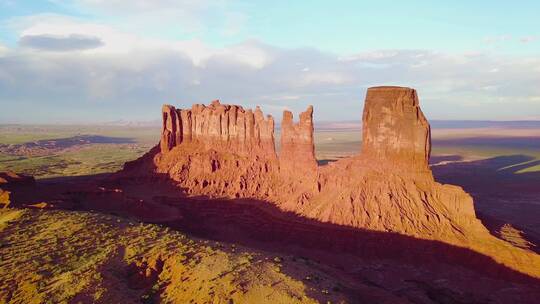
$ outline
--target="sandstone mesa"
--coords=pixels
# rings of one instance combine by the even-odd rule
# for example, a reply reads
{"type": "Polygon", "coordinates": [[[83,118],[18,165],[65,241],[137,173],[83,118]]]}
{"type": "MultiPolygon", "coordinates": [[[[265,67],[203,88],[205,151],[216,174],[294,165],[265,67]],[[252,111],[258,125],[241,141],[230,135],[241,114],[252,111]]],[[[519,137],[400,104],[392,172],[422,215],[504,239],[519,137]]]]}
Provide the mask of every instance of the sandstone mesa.
{"type": "Polygon", "coordinates": [[[295,123],[292,112],[285,111],[282,118],[279,154],[275,146],[275,122],[271,116],[265,116],[259,107],[253,110],[234,105],[225,105],[216,100],[209,105],[194,104],[191,109],[178,109],[168,104],[162,108],[163,122],[160,144],[138,160],[127,163],[118,177],[154,178],[158,175],[172,180],[189,195],[216,198],[256,200],[257,204],[271,204],[284,211],[290,211],[307,218],[344,226],[376,231],[397,233],[421,239],[435,240],[470,249],[490,257],[499,263],[530,276],[540,278],[540,259],[537,255],[515,247],[490,235],[488,231],[476,217],[471,196],[457,186],[439,184],[435,181],[428,164],[431,147],[430,125],[420,109],[418,95],[414,89],[401,87],[375,87],[368,89],[363,114],[362,148],[358,155],[342,159],[324,166],[318,166],[314,151],[313,128],[313,110],[311,106],[299,116],[299,121],[295,123]]]}

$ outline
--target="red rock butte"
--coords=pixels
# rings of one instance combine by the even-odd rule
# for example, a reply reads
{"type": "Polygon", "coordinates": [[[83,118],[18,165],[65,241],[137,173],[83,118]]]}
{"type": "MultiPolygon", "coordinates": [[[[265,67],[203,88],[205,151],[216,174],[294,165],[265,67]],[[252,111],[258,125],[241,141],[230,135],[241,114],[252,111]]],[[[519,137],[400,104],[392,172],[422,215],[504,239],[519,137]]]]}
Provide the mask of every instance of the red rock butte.
{"type": "Polygon", "coordinates": [[[379,163],[388,165],[392,168],[403,168],[411,170],[429,171],[428,163],[431,149],[430,125],[420,109],[417,93],[414,89],[398,87],[383,86],[368,89],[365,104],[363,116],[363,132],[362,153],[366,156],[373,156],[379,163]]]}
{"type": "Polygon", "coordinates": [[[265,155],[269,157],[275,157],[274,138],[274,120],[270,115],[265,117],[258,106],[254,112],[250,109],[244,110],[241,106],[231,105],[223,105],[216,99],[208,106],[196,104],[189,110],[176,109],[170,105],[164,105],[162,109],[163,117],[163,122],[160,146],[162,153],[166,153],[175,147],[183,143],[196,142],[204,146],[229,150],[241,155],[265,155]]]}
{"type": "Polygon", "coordinates": [[[163,123],[160,144],[138,160],[126,164],[119,177],[154,179],[158,176],[165,176],[183,190],[181,195],[205,196],[211,198],[231,199],[246,198],[261,204],[270,204],[284,211],[293,212],[299,216],[322,222],[376,231],[397,233],[421,239],[441,241],[456,246],[468,248],[488,256],[502,265],[540,279],[540,256],[515,247],[492,236],[476,217],[472,197],[457,186],[440,184],[434,180],[428,164],[431,146],[430,127],[420,108],[416,90],[410,88],[382,86],[368,89],[363,114],[363,140],[361,154],[318,167],[315,156],[313,134],[313,106],[300,114],[298,123],[294,121],[292,112],[284,111],[281,127],[281,150],[278,157],[275,147],[274,121],[271,116],[265,116],[258,106],[254,111],[234,105],[224,105],[215,100],[208,106],[197,104],[186,110],[167,105],[162,107],[163,123]]]}

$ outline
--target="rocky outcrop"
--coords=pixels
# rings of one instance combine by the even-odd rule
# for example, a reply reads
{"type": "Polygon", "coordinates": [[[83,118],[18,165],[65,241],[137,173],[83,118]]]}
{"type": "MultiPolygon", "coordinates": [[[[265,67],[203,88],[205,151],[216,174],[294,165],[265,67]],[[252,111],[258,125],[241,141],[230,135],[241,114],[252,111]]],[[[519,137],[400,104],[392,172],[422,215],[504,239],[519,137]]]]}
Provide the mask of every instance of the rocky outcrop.
{"type": "Polygon", "coordinates": [[[376,87],[368,89],[363,116],[363,141],[361,154],[320,167],[317,166],[314,152],[312,108],[301,114],[299,122],[294,124],[292,113],[286,111],[283,116],[280,154],[277,158],[274,146],[274,120],[270,117],[265,118],[259,108],[253,111],[232,105],[223,105],[216,101],[209,105],[195,105],[189,110],[178,110],[171,106],[163,107],[164,121],[160,146],[137,161],[125,165],[123,176],[146,174],[168,177],[189,195],[232,199],[247,198],[251,201],[267,202],[284,211],[290,211],[300,216],[322,222],[380,232],[390,232],[430,240],[440,241],[457,246],[469,248],[492,257],[497,262],[536,277],[540,277],[540,259],[493,237],[476,217],[471,196],[457,186],[443,185],[434,181],[428,163],[431,148],[430,127],[420,108],[416,91],[410,88],[394,87],[376,87]]]}
{"type": "Polygon", "coordinates": [[[431,147],[430,125],[420,109],[417,92],[409,87],[373,87],[367,90],[362,123],[363,127],[362,152],[357,156],[340,160],[320,169],[318,182],[319,191],[309,203],[298,208],[303,215],[343,225],[368,228],[372,230],[397,232],[432,239],[443,239],[449,242],[458,243],[463,241],[462,232],[456,226],[483,229],[475,214],[472,198],[459,187],[439,184],[434,181],[428,164],[431,147]]]}
{"type": "Polygon", "coordinates": [[[163,117],[163,124],[160,145],[162,153],[166,153],[184,142],[197,142],[209,148],[220,150],[225,150],[243,155],[262,155],[272,158],[276,157],[274,145],[274,120],[269,114],[266,118],[260,108],[244,110],[241,106],[231,105],[223,105],[217,99],[209,105],[196,104],[189,110],[181,110],[165,104],[162,109],[163,117]]]}
{"type": "Polygon", "coordinates": [[[397,87],[377,87],[368,89],[364,110],[362,153],[319,168],[314,153],[313,106],[300,114],[298,123],[294,121],[292,112],[284,111],[281,126],[281,141],[279,157],[275,158],[273,122],[270,116],[266,121],[259,107],[254,112],[235,105],[223,105],[216,101],[208,106],[194,105],[191,110],[177,110],[170,106],[163,106],[164,120],[160,153],[154,160],[157,172],[168,175],[190,193],[218,197],[241,198],[254,198],[273,202],[283,209],[326,222],[381,231],[389,231],[435,239],[444,239],[458,242],[462,232],[454,228],[456,224],[472,226],[479,224],[476,218],[471,197],[458,187],[443,185],[434,182],[428,164],[430,149],[430,127],[420,108],[415,89],[397,87]]]}
{"type": "Polygon", "coordinates": [[[314,152],[312,109],[311,105],[305,112],[301,113],[299,122],[295,123],[291,112],[285,110],[282,127],[280,159],[275,150],[274,121],[270,115],[265,116],[259,107],[253,110],[234,105],[225,105],[216,100],[209,105],[194,104],[190,110],[177,109],[169,105],[164,105],[162,110],[163,124],[159,148],[155,149],[138,160],[126,164],[124,172],[141,176],[146,172],[164,174],[176,181],[189,193],[207,195],[213,197],[254,198],[266,199],[287,193],[291,196],[294,204],[305,200],[308,194],[316,189],[317,165],[314,152]]]}
{"type": "Polygon", "coordinates": [[[160,146],[139,159],[125,165],[125,175],[135,174],[140,177],[148,174],[167,175],[189,193],[218,197],[269,197],[276,189],[276,183],[280,182],[278,178],[269,178],[276,175],[279,170],[279,164],[275,148],[274,129],[274,120],[270,115],[265,116],[259,107],[253,110],[234,105],[225,105],[216,100],[209,105],[195,104],[189,109],[177,109],[168,105],[163,107],[163,125],[160,146]]]}
{"type": "Polygon", "coordinates": [[[430,127],[420,108],[416,90],[410,88],[384,87],[368,88],[363,115],[363,127],[362,154],[382,166],[387,170],[418,171],[429,172],[428,163],[431,147],[430,127]]]}
{"type": "Polygon", "coordinates": [[[160,143],[161,151],[165,153],[171,150],[176,144],[180,144],[182,142],[182,138],[181,121],[176,110],[173,106],[167,105],[163,105],[162,110],[162,131],[160,143]]]}
{"type": "Polygon", "coordinates": [[[317,162],[315,157],[315,153],[313,135],[314,130],[313,125],[313,107],[309,105],[308,109],[300,114],[298,123],[294,123],[292,111],[284,111],[281,126],[281,148],[279,160],[280,164],[280,169],[285,175],[304,176],[311,176],[315,175],[317,168],[317,162]]]}

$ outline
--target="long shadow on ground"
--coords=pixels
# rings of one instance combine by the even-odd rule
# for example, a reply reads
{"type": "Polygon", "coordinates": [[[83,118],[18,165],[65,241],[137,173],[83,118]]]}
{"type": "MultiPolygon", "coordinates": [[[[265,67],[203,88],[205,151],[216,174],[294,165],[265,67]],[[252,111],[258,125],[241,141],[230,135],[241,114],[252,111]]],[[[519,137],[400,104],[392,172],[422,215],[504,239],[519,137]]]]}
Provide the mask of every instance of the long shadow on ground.
{"type": "Polygon", "coordinates": [[[533,250],[540,253],[540,172],[522,172],[522,170],[539,165],[540,161],[530,156],[524,155],[509,155],[474,161],[459,162],[460,156],[444,156],[448,161],[431,167],[435,178],[438,182],[458,185],[473,196],[478,216],[490,230],[499,230],[502,225],[507,224],[518,227],[524,231],[528,240],[537,245],[533,250]]]}
{"type": "Polygon", "coordinates": [[[531,148],[540,149],[540,136],[476,136],[475,137],[457,138],[433,138],[432,141],[433,146],[459,146],[468,145],[478,147],[486,146],[487,147],[492,147],[525,148],[531,148]]]}
{"type": "MultiPolygon", "coordinates": [[[[158,176],[151,184],[141,180],[124,187],[121,183],[116,185],[121,191],[93,190],[90,176],[81,187],[83,177],[76,180],[40,181],[32,193],[26,192],[24,200],[42,201],[60,197],[55,207],[79,210],[92,210],[137,218],[144,221],[158,223],[207,239],[235,243],[262,250],[307,257],[335,267],[351,275],[363,284],[383,289],[387,292],[395,293],[362,273],[371,262],[388,261],[394,274],[403,274],[404,268],[422,275],[407,274],[402,276],[412,282],[421,277],[427,289],[434,288],[434,281],[441,276],[453,284],[459,284],[467,277],[467,284],[479,284],[485,288],[496,290],[505,287],[510,281],[540,288],[540,280],[510,269],[489,257],[468,249],[450,245],[439,241],[424,240],[399,234],[347,227],[318,221],[280,210],[271,203],[257,200],[224,200],[182,196],[178,189],[167,189],[167,180],[158,181],[158,176]],[[130,189],[148,193],[153,199],[132,199],[138,195],[130,189]],[[172,209],[180,215],[165,219],[164,213],[171,213],[172,209]],[[363,267],[359,265],[359,261],[364,261],[363,267]],[[48,193],[45,198],[40,193],[48,193]]],[[[473,303],[468,300],[463,300],[462,295],[450,290],[440,290],[431,296],[436,303],[440,297],[453,299],[450,303],[473,303]]],[[[356,294],[356,301],[362,301],[361,294],[356,294]]],[[[94,185],[101,184],[98,179],[94,185]]]]}
{"type": "Polygon", "coordinates": [[[532,282],[538,281],[507,268],[497,263],[489,257],[482,255],[471,250],[450,245],[439,241],[423,240],[391,232],[381,232],[338,225],[305,218],[289,212],[284,212],[267,202],[250,200],[237,201],[196,199],[190,198],[174,199],[162,197],[162,203],[179,208],[184,216],[184,220],[167,223],[170,226],[189,231],[204,238],[217,239],[234,242],[245,242],[249,245],[257,244],[267,250],[275,247],[276,243],[290,244],[335,253],[357,255],[365,258],[390,259],[403,261],[409,263],[426,265],[441,263],[456,264],[488,274],[513,280],[532,282]],[[273,245],[267,245],[268,241],[273,245]]]}

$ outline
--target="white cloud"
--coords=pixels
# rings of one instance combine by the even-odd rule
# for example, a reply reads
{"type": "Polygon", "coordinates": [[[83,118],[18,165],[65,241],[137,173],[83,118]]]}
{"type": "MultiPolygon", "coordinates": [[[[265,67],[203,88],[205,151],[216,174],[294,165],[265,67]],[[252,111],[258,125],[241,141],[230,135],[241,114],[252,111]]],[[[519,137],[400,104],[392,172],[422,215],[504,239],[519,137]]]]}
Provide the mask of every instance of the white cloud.
{"type": "Polygon", "coordinates": [[[91,35],[99,38],[104,44],[100,47],[92,51],[98,52],[115,53],[124,53],[139,47],[147,45],[151,42],[137,35],[121,31],[106,25],[96,23],[86,22],[60,16],[43,16],[43,18],[32,24],[21,32],[21,36],[38,35],[55,35],[59,36],[80,35],[91,35]]]}
{"type": "Polygon", "coordinates": [[[212,48],[195,39],[174,41],[147,37],[120,30],[107,25],[78,20],[73,18],[56,15],[40,15],[20,19],[12,22],[12,26],[19,29],[22,43],[26,37],[36,37],[42,40],[47,38],[59,40],[70,38],[91,37],[100,41],[91,48],[83,49],[86,53],[113,54],[126,54],[138,51],[159,50],[169,50],[179,52],[179,55],[188,56],[196,66],[204,66],[208,60],[227,59],[260,69],[272,60],[271,55],[263,48],[259,47],[257,42],[251,41],[225,48],[212,48]]]}
{"type": "Polygon", "coordinates": [[[32,120],[45,119],[64,113],[73,117],[101,119],[103,115],[111,115],[115,119],[153,119],[161,103],[171,103],[186,106],[194,102],[205,102],[217,98],[230,103],[273,105],[265,110],[278,117],[284,107],[302,111],[307,104],[314,104],[319,119],[359,119],[364,90],[371,85],[403,85],[417,88],[425,111],[429,118],[492,119],[506,115],[511,108],[513,115],[540,115],[540,103],[537,98],[540,94],[540,60],[537,56],[519,57],[498,56],[479,52],[463,53],[447,53],[428,50],[378,50],[341,57],[314,49],[281,49],[254,40],[219,48],[212,47],[198,40],[170,40],[153,38],[119,29],[113,26],[54,15],[43,15],[11,21],[20,37],[94,37],[102,43],[94,47],[69,49],[61,53],[21,47],[10,49],[0,46],[0,108],[7,110],[0,114],[0,119],[27,113],[22,119],[32,120]],[[26,106],[34,111],[20,110],[26,106]],[[94,116],[86,114],[93,111],[94,116]]]}
{"type": "Polygon", "coordinates": [[[249,41],[244,43],[221,49],[214,52],[207,57],[207,59],[216,56],[218,60],[221,59],[226,61],[229,60],[248,65],[258,69],[262,68],[269,64],[273,59],[273,57],[269,49],[265,47],[254,41],[249,41]]]}
{"type": "Polygon", "coordinates": [[[337,85],[346,83],[350,80],[348,76],[343,73],[328,71],[323,71],[321,72],[315,72],[305,73],[299,77],[299,82],[298,80],[297,85],[301,86],[316,85],[326,85],[324,84],[337,85]]]}
{"type": "Polygon", "coordinates": [[[241,29],[245,25],[239,12],[229,9],[227,0],[66,0],[54,0],[58,3],[70,6],[86,13],[92,13],[102,16],[107,16],[115,20],[117,26],[139,32],[161,32],[165,29],[185,33],[203,32],[208,29],[209,24],[206,20],[210,17],[222,29],[224,34],[233,34],[241,29]]]}

